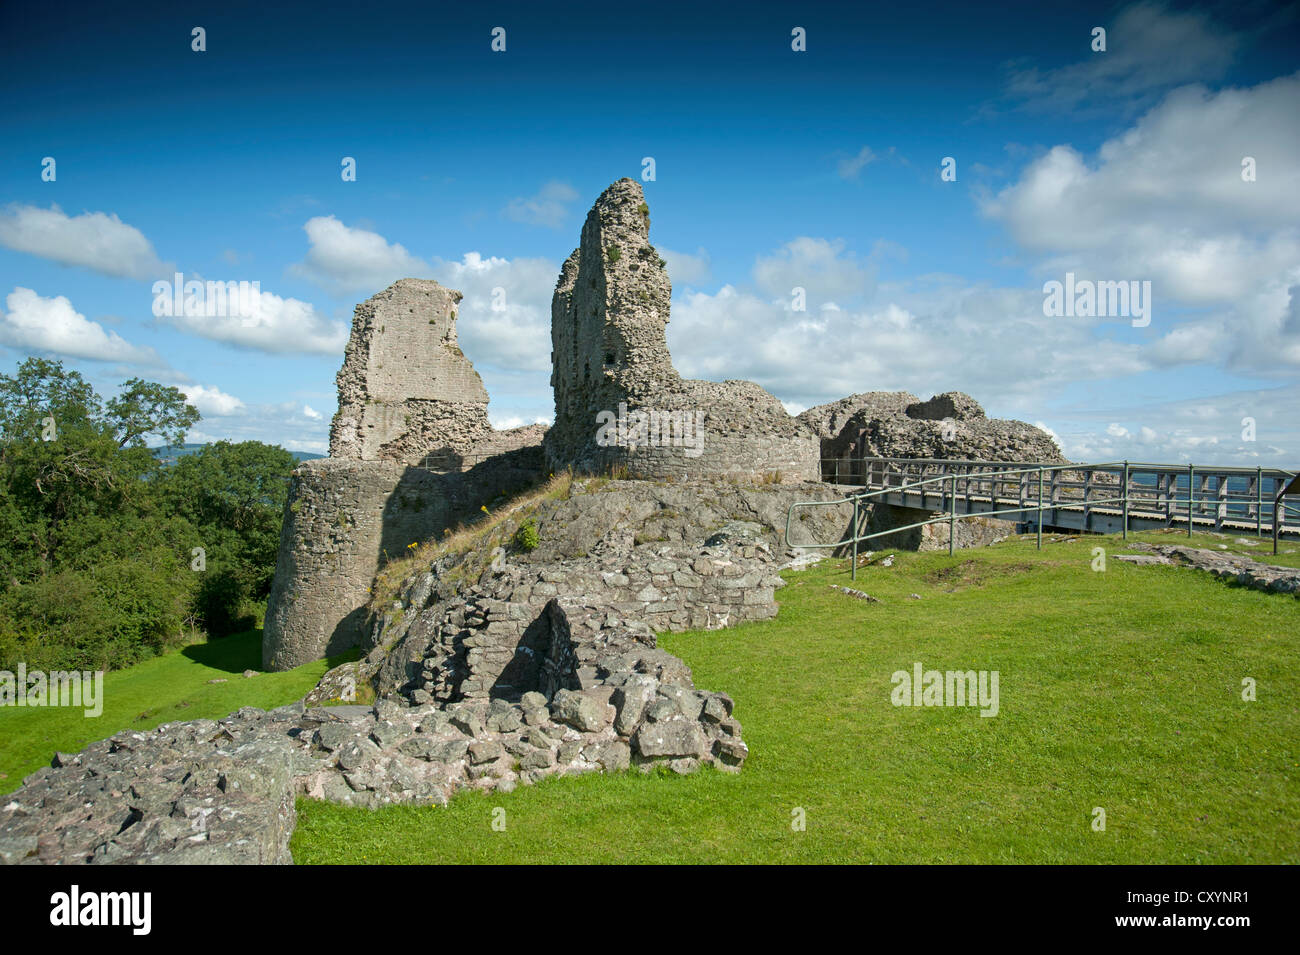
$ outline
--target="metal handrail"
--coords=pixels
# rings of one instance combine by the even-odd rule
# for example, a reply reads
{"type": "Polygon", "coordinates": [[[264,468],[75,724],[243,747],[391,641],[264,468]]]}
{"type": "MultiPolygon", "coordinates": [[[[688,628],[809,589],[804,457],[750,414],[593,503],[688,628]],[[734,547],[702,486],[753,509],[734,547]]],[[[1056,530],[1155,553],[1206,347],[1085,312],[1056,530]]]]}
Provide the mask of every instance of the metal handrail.
{"type": "MultiPolygon", "coordinates": [[[[901,464],[898,477],[905,477],[908,466],[942,465],[951,472],[864,491],[836,501],[795,502],[788,507],[785,534],[785,546],[809,549],[852,546],[852,578],[856,579],[858,543],[938,523],[949,523],[949,555],[955,553],[955,521],[966,518],[1037,511],[1037,547],[1042,548],[1043,511],[1083,507],[1086,522],[1089,509],[1100,505],[1123,504],[1123,536],[1126,540],[1130,519],[1130,499],[1139,504],[1161,502],[1159,482],[1151,490],[1132,488],[1132,478],[1135,471],[1188,476],[1186,497],[1176,495],[1177,480],[1169,481],[1165,500],[1167,519],[1172,520],[1181,502],[1186,504],[1187,533],[1190,538],[1196,518],[1196,466],[1135,464],[1127,461],[1096,464],[1061,464],[973,461],[956,459],[861,457],[862,479],[870,486],[868,463],[901,464]],[[948,481],[947,515],[866,534],[859,533],[860,504],[881,495],[900,494],[948,481]],[[794,512],[800,508],[839,506],[845,503],[853,504],[852,537],[831,544],[791,543],[790,533],[794,512]],[[978,511],[969,511],[971,481],[988,482],[990,505],[998,503],[997,483],[1012,476],[1034,474],[1038,476],[1037,504],[1022,495],[1020,506],[978,511]],[[1093,471],[1122,473],[1122,493],[1119,497],[1091,498],[1093,471]],[[1044,501],[1044,475],[1064,471],[1088,472],[1087,480],[1080,482],[1053,481],[1053,497],[1044,501]],[[960,516],[956,512],[958,478],[965,480],[968,511],[960,516]],[[1056,497],[1056,488],[1079,487],[1085,489],[1082,498],[1056,497]],[[971,468],[1000,468],[984,473],[972,473],[971,468]],[[964,467],[966,474],[957,474],[956,467],[964,467]],[[1019,466],[1001,467],[1008,463],[1019,466]]],[[[1256,478],[1255,500],[1245,499],[1246,504],[1254,503],[1258,531],[1262,534],[1263,478],[1294,477],[1294,473],[1278,469],[1208,468],[1220,481],[1214,497],[1202,501],[1202,510],[1208,505],[1227,507],[1240,492],[1229,492],[1222,475],[1248,475],[1256,478]]],[[[1294,509],[1282,502],[1283,492],[1274,501],[1271,521],[1275,542],[1283,521],[1278,513],[1294,509]]],[[[944,493],[940,491],[940,506],[944,505],[944,493]]],[[[890,476],[882,471],[882,480],[890,476]]]]}

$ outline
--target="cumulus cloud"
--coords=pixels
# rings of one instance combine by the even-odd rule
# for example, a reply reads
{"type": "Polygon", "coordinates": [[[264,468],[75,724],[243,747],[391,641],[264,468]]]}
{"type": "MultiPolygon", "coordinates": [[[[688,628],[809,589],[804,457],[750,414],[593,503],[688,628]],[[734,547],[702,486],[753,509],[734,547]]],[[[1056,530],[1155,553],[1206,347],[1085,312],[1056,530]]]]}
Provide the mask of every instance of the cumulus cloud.
{"type": "Polygon", "coordinates": [[[1101,16],[1094,25],[1106,28],[1106,51],[1097,53],[1091,50],[1091,27],[1078,36],[1082,59],[1060,68],[1045,70],[1014,63],[1007,72],[1006,95],[1012,103],[1032,111],[1061,113],[1089,103],[1137,107],[1149,104],[1153,95],[1183,83],[1218,79],[1234,59],[1240,40],[1201,12],[1171,11],[1161,3],[1141,2],[1123,9],[1111,22],[1101,16]]]}
{"type": "Polygon", "coordinates": [[[185,396],[186,401],[193,406],[204,416],[228,417],[245,413],[247,409],[243,401],[214,387],[198,385],[180,385],[180,389],[185,396]]]}
{"type": "Polygon", "coordinates": [[[75,310],[69,299],[63,296],[43,297],[30,288],[16,287],[6,298],[6,312],[0,313],[0,342],[18,350],[99,361],[119,361],[133,364],[162,365],[162,360],[153,349],[132,345],[115,332],[104,328],[75,310]]]}
{"type": "Polygon", "coordinates": [[[493,413],[488,416],[492,426],[498,430],[508,430],[533,424],[544,424],[549,425],[553,422],[551,417],[537,414],[508,413],[500,416],[493,413]]]}
{"type": "Polygon", "coordinates": [[[1063,451],[1073,461],[1144,461],[1271,466],[1300,452],[1300,429],[1290,412],[1300,400],[1300,385],[1294,384],[1279,388],[1244,390],[1201,397],[1096,409],[1089,402],[1054,410],[1053,415],[1063,451]]]}
{"type": "Polygon", "coordinates": [[[872,290],[875,278],[875,267],[858,262],[854,254],[846,253],[844,241],[807,237],[799,237],[787,243],[771,255],[759,257],[753,271],[754,281],[761,291],[771,296],[789,300],[795,287],[805,289],[808,304],[831,302],[863,295],[872,290]]]}
{"type": "Polygon", "coordinates": [[[1300,369],[1300,327],[1290,321],[1291,289],[1300,283],[1300,170],[1292,160],[1300,151],[1300,124],[1294,120],[1294,104],[1300,100],[1300,73],[1245,88],[1211,92],[1199,86],[1178,89],[1090,158],[1068,145],[1059,145],[1028,165],[1016,182],[980,202],[984,214],[1003,223],[1023,249],[1043,255],[1036,271],[1051,279],[1073,270],[1080,279],[1151,280],[1154,303],[1149,360],[1161,364],[1214,361],[1237,370],[1300,369]],[[1256,181],[1243,181],[1242,157],[1255,159],[1256,181]],[[1180,323],[1188,308],[1200,311],[1180,323]]]}
{"type": "Polygon", "coordinates": [[[518,197],[511,199],[502,212],[509,219],[516,222],[553,228],[562,228],[568,215],[568,206],[579,198],[578,193],[571,185],[557,181],[549,181],[532,197],[518,197]]]}
{"type": "MultiPolygon", "coordinates": [[[[200,405],[196,405],[204,416],[201,426],[187,432],[186,440],[195,443],[210,443],[221,440],[236,442],[254,440],[281,446],[289,450],[323,454],[328,453],[328,425],[319,414],[314,419],[303,411],[305,406],[293,401],[267,404],[247,404],[212,388],[207,390],[238,404],[233,407],[220,399],[206,410],[200,405]]],[[[189,393],[194,389],[182,387],[182,391],[189,393]]]]}
{"type": "Polygon", "coordinates": [[[458,310],[457,331],[461,347],[482,373],[486,364],[517,370],[543,371],[550,368],[550,305],[559,265],[544,259],[485,257],[477,252],[469,252],[459,261],[436,261],[432,267],[434,278],[442,284],[462,291],[464,297],[458,310]]]}
{"type": "Polygon", "coordinates": [[[309,242],[309,250],[304,260],[289,267],[290,274],[313,282],[335,295],[341,296],[356,292],[374,293],[405,277],[428,277],[430,264],[411,254],[400,244],[388,242],[382,235],[365,229],[349,227],[331,215],[311,218],[303,227],[309,242]]]}
{"type": "Polygon", "coordinates": [[[141,279],[155,278],[170,271],[172,267],[160,261],[152,245],[140,230],[121,221],[117,215],[90,211],[70,218],[56,204],[45,210],[36,206],[13,204],[0,213],[0,245],[66,265],[84,267],[108,276],[141,279]]]}
{"type": "Polygon", "coordinates": [[[927,395],[950,389],[970,391],[989,407],[1027,408],[1058,392],[1064,382],[1102,379],[1148,369],[1136,345],[1096,338],[1091,320],[1045,318],[1041,294],[1034,290],[964,287],[954,283],[927,288],[896,287],[888,298],[795,311],[789,300],[772,298],[751,288],[725,285],[715,293],[689,292],[676,299],[667,333],[676,365],[687,376],[711,379],[744,377],[757,381],[787,403],[808,406],[862,391],[903,389],[927,395]]]}
{"type": "Polygon", "coordinates": [[[343,323],[329,319],[316,312],[311,304],[292,298],[283,298],[267,291],[258,291],[250,301],[248,310],[244,312],[242,299],[223,316],[179,315],[160,317],[159,321],[191,334],[237,347],[279,354],[341,354],[348,338],[348,329],[343,323]]]}
{"type": "Polygon", "coordinates": [[[318,420],[322,418],[322,414],[304,403],[302,411],[305,416],[314,420],[318,420]]]}

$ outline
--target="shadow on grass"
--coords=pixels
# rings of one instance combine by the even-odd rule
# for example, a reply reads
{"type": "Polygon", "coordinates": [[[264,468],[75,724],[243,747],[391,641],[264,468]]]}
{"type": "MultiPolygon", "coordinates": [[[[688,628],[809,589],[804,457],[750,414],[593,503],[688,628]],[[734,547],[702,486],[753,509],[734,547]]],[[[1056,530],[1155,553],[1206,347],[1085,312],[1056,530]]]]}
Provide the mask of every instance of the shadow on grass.
{"type": "Polygon", "coordinates": [[[231,673],[241,673],[248,669],[261,671],[262,630],[258,628],[190,645],[182,649],[182,654],[188,658],[207,667],[231,673]]]}
{"type": "MultiPolygon", "coordinates": [[[[258,628],[190,645],[182,649],[181,653],[188,658],[207,667],[225,672],[241,674],[246,670],[262,671],[262,630],[258,628]]],[[[330,668],[358,659],[362,656],[361,649],[353,647],[328,657],[326,661],[330,668]]]]}

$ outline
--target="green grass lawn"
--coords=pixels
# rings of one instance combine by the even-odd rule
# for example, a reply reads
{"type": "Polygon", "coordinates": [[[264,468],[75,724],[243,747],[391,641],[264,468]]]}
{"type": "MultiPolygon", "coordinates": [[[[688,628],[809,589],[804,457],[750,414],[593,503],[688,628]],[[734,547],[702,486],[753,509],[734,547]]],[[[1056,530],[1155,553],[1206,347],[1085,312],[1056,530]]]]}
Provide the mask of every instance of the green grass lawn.
{"type": "Polygon", "coordinates": [[[245,679],[243,671],[261,669],[261,630],[255,630],[177,649],[120,671],[105,673],[103,711],[98,717],[87,718],[82,709],[0,707],[0,794],[19,788],[23,777],[48,764],[55,750],[76,752],[87,744],[126,729],[145,730],[169,721],[221,717],[243,706],[270,708],[298,699],[314,686],[332,662],[320,661],[283,673],[260,673],[245,679]],[[225,679],[226,683],[208,684],[212,679],[225,679]]]}
{"type": "MultiPolygon", "coordinates": [[[[299,863],[788,861],[927,862],[1300,862],[1300,651],[1300,599],[1234,587],[1189,569],[1129,566],[1112,558],[1126,550],[1118,537],[1082,537],[1046,543],[1040,554],[1030,536],[955,555],[896,553],[893,567],[863,566],[853,584],[842,560],[789,576],[777,619],[727,630],[664,635],[660,642],[692,665],[698,686],[732,693],[752,756],[738,776],[708,770],[691,777],[631,773],[555,779],[508,794],[458,796],[447,809],[399,807],[373,812],[302,800],[292,848],[299,863]],[[983,719],[976,708],[893,707],[891,675],[918,661],[927,669],[998,670],[1000,715],[983,719]],[[852,585],[881,599],[873,605],[833,591],[828,584],[852,585]],[[1257,702],[1240,698],[1245,676],[1257,681],[1257,702]],[[1107,549],[1107,571],[1091,570],[1096,546],[1107,549]],[[1094,806],[1106,809],[1106,831],[1092,831],[1094,806]],[[505,809],[505,831],[492,829],[496,807],[505,809]],[[791,829],[796,808],[807,818],[804,832],[791,829]]],[[[323,661],[281,674],[240,675],[258,667],[260,634],[253,632],[176,651],[106,677],[104,716],[89,721],[73,710],[0,708],[0,791],[12,790],[57,749],[72,750],[123,728],[148,728],[169,720],[220,716],[246,704],[270,708],[301,697],[332,663],[323,661]]],[[[1196,535],[1201,547],[1234,540],[1196,535]]],[[[1139,539],[1186,540],[1154,532],[1139,539]]]]}
{"type": "Polygon", "coordinates": [[[1226,585],[1199,571],[1133,566],[1109,559],[1105,573],[1091,570],[1093,546],[1124,553],[1117,537],[1085,537],[1035,548],[1032,536],[957,555],[899,553],[893,567],[863,567],[854,586],[882,599],[871,605],[828,588],[850,582],[843,561],[789,576],[776,620],[719,631],[666,635],[661,643],[692,665],[698,686],[733,694],[752,755],[740,774],[588,776],[553,780],[508,794],[459,796],[447,809],[398,807],[373,812],[302,800],[292,852],[299,863],[628,862],[1300,862],[1300,651],[1300,600],[1226,585]],[[896,707],[890,703],[891,675],[919,661],[931,669],[998,670],[1001,714],[983,719],[976,708],[896,707]],[[1242,701],[1242,679],[1257,680],[1258,701],[1242,701]],[[1094,806],[1106,810],[1106,831],[1093,831],[1094,806]],[[505,809],[505,831],[492,829],[495,807],[505,809]],[[794,810],[805,813],[806,830],[791,829],[794,810]]]}

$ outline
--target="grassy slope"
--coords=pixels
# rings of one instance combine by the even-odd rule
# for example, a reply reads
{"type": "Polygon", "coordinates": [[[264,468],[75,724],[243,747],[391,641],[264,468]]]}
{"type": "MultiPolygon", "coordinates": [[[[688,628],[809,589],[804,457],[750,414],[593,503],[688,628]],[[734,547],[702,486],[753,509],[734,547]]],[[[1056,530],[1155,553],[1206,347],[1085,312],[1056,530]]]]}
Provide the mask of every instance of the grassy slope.
{"type": "Polygon", "coordinates": [[[864,568],[855,585],[884,601],[872,605],[832,591],[828,583],[850,584],[842,562],[790,576],[777,620],[727,630],[666,635],[662,644],[692,664],[698,685],[732,693],[753,755],[739,776],[704,772],[689,778],[630,774],[552,780],[511,794],[459,796],[447,809],[398,807],[373,813],[303,800],[293,850],[298,862],[789,861],[964,862],[1298,862],[1300,690],[1300,600],[1225,585],[1198,571],[1109,563],[1105,574],[1090,570],[1094,545],[1122,554],[1121,540],[1095,537],[1047,544],[1039,556],[1031,537],[961,554],[899,554],[893,568],[864,568]],[[1001,715],[982,719],[974,709],[892,707],[890,675],[919,659],[927,668],[1000,670],[1001,715]],[[1258,702],[1241,701],[1241,680],[1258,680],[1258,702]],[[1105,833],[1091,831],[1094,806],[1108,813],[1105,833]],[[807,811],[807,831],[791,831],[793,808],[807,811]],[[506,831],[492,830],[492,809],[506,808],[506,831]]]}
{"type": "Polygon", "coordinates": [[[87,718],[81,709],[0,707],[0,794],[20,787],[22,778],[48,763],[55,749],[75,752],[87,744],[123,729],[148,729],[169,721],[223,716],[243,706],[273,707],[292,701],[310,690],[331,664],[324,660],[282,673],[260,673],[251,679],[241,676],[245,669],[261,670],[261,630],[255,630],[169,652],[126,669],[105,674],[103,712],[98,718],[87,718]],[[207,684],[211,679],[226,679],[226,684],[207,684]]]}

